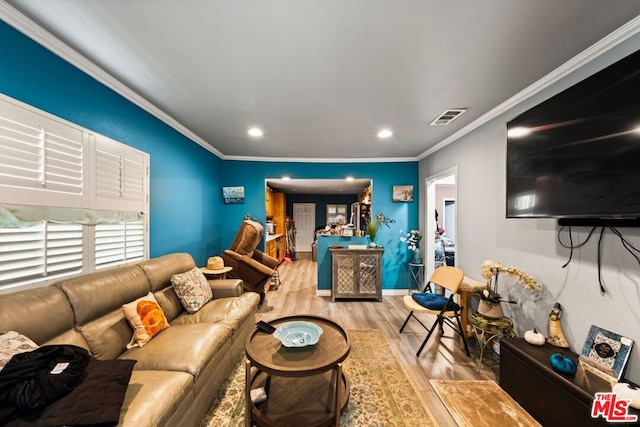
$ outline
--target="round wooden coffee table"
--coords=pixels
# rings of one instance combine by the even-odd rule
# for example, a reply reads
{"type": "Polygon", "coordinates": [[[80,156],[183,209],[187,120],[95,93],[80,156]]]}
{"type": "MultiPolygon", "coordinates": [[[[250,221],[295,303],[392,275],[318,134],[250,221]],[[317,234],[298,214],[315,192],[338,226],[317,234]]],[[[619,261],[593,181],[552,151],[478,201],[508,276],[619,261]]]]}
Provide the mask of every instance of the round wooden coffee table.
{"type": "Polygon", "coordinates": [[[246,363],[246,426],[250,426],[254,423],[260,426],[302,426],[306,427],[338,425],[340,415],[348,403],[350,390],[348,380],[342,371],[342,363],[347,357],[350,351],[349,337],[341,326],[331,320],[317,316],[302,315],[285,317],[268,322],[276,328],[288,322],[297,321],[313,322],[324,330],[317,344],[304,347],[286,347],[274,336],[257,329],[248,337],[245,348],[248,361],[246,363]],[[261,387],[265,389],[267,397],[265,401],[254,404],[251,400],[250,391],[261,387]]]}

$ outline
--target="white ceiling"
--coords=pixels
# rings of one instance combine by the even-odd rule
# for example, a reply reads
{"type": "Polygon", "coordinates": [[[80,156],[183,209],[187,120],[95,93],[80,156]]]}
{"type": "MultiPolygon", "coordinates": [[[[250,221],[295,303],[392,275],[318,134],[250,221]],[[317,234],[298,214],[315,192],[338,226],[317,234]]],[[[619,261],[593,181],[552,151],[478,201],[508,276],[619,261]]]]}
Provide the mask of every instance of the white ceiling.
{"type": "Polygon", "coordinates": [[[40,32],[39,40],[54,46],[54,42],[31,24],[32,20],[96,65],[83,67],[222,158],[235,159],[251,158],[296,160],[333,159],[337,161],[384,160],[414,160],[475,126],[487,114],[640,14],[640,0],[605,0],[305,0],[213,0],[205,1],[171,0],[0,0],[0,17],[30,35],[40,32]],[[447,126],[427,125],[448,108],[468,108],[467,112],[447,126]],[[259,141],[246,136],[248,126],[261,126],[266,134],[259,141]],[[395,132],[388,140],[379,140],[375,133],[386,126],[395,132]]]}

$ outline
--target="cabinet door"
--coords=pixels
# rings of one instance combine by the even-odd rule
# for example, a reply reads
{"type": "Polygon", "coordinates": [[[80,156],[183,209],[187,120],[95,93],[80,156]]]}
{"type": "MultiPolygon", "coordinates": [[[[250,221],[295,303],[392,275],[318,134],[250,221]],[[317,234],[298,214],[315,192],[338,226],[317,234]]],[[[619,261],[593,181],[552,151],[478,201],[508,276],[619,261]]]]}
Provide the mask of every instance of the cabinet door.
{"type": "Polygon", "coordinates": [[[355,268],[356,256],[343,254],[334,254],[333,273],[333,292],[337,295],[356,295],[357,291],[356,270],[355,268]]]}
{"type": "Polygon", "coordinates": [[[360,295],[377,295],[378,291],[379,275],[378,261],[379,257],[377,255],[363,254],[358,256],[359,292],[360,295]]]}

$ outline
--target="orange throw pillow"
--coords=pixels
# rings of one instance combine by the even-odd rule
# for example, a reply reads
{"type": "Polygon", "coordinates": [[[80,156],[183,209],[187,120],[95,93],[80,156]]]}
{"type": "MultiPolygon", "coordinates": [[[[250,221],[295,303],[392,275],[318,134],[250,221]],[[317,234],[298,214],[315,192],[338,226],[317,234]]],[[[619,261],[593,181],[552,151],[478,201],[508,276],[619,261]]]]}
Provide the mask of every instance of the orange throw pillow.
{"type": "Polygon", "coordinates": [[[134,329],[134,333],[131,342],[127,345],[127,349],[136,346],[142,347],[161,331],[170,326],[162,309],[157,302],[153,294],[150,291],[147,295],[127,304],[123,305],[123,310],[126,317],[134,329]]]}

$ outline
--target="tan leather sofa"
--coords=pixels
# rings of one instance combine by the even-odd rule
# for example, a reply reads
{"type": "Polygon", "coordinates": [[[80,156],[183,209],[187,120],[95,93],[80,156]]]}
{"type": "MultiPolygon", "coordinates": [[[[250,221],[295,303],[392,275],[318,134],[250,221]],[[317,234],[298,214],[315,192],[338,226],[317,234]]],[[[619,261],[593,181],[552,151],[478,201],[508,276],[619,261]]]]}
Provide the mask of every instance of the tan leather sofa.
{"type": "Polygon", "coordinates": [[[218,389],[242,354],[247,336],[253,330],[259,297],[255,292],[243,293],[242,281],[236,279],[210,280],[214,298],[196,313],[188,314],[182,306],[170,283],[171,275],[191,270],[196,265],[190,255],[182,253],[168,255],[134,264],[114,268],[60,281],[52,285],[0,296],[0,330],[14,330],[26,335],[38,344],[72,344],[85,348],[95,357],[102,360],[120,358],[137,360],[127,391],[118,426],[197,426],[212,402],[218,389]],[[153,292],[171,326],[162,331],[143,347],[126,348],[134,332],[123,315],[121,306],[149,293],[153,292]]]}

